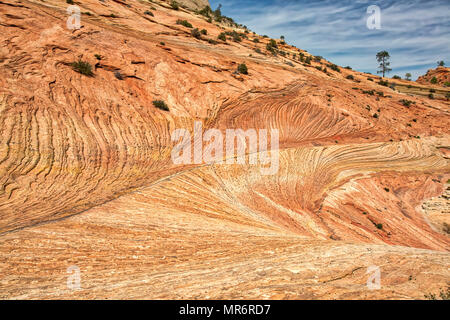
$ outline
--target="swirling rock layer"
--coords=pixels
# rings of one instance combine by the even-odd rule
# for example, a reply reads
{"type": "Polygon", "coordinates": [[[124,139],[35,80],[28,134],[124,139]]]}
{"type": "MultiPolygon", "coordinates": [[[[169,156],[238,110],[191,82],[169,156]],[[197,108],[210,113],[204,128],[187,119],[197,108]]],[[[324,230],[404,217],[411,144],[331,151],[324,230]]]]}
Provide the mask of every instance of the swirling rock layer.
{"type": "Polygon", "coordinates": [[[335,298],[420,298],[447,285],[449,277],[449,240],[445,225],[449,197],[442,196],[450,178],[449,102],[406,95],[367,80],[367,75],[349,70],[322,72],[293,58],[292,53],[304,52],[287,45],[282,48],[292,54],[286,57],[255,53],[255,46],[264,51],[266,39],[260,37],[260,43],[253,42],[251,33],[241,42],[213,43],[222,28],[185,9],[171,10],[165,2],[88,1],[81,3],[82,29],[71,31],[66,28],[66,1],[7,1],[0,2],[1,18],[0,85],[0,297],[5,298],[335,298]],[[243,164],[173,165],[171,132],[181,127],[192,131],[195,122],[201,122],[205,131],[209,129],[278,129],[280,134],[279,169],[274,175],[261,175],[261,165],[243,164]],[[383,284],[379,290],[367,290],[367,267],[380,266],[383,284]],[[81,278],[81,290],[67,288],[67,267],[78,266],[81,278]],[[92,63],[94,76],[89,78],[74,71],[69,64],[79,59],[92,63]],[[188,19],[196,28],[208,30],[203,40],[192,37],[188,29],[175,23],[179,19],[188,19]],[[236,75],[237,65],[246,62],[250,75],[236,75]],[[152,100],[164,100],[171,111],[154,108],[152,100]],[[434,214],[428,214],[431,200],[434,214]],[[351,73],[356,81],[345,79],[351,73]],[[153,16],[144,13],[152,9],[153,16]]]}

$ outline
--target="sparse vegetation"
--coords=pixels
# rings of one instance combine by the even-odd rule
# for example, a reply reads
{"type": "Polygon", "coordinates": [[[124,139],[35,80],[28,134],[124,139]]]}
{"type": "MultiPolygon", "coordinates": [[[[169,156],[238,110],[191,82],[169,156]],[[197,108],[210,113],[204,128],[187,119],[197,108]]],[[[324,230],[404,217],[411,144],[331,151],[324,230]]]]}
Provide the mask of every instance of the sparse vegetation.
{"type": "Polygon", "coordinates": [[[333,70],[337,72],[341,72],[339,67],[335,64],[329,64],[328,67],[333,70]]]}
{"type": "Polygon", "coordinates": [[[412,76],[411,73],[406,73],[405,76],[405,80],[406,80],[410,81],[412,76]]]}
{"type": "Polygon", "coordinates": [[[205,6],[204,8],[198,11],[199,14],[204,16],[208,18],[210,18],[212,13],[212,10],[210,6],[205,6]]]}
{"type": "Polygon", "coordinates": [[[153,103],[154,106],[164,111],[169,111],[169,107],[167,105],[163,100],[154,100],[153,103]]]}
{"type": "Polygon", "coordinates": [[[241,36],[237,32],[233,31],[232,36],[234,42],[241,42],[242,40],[241,36]]]}
{"type": "Polygon", "coordinates": [[[434,99],[434,97],[433,93],[430,93],[428,96],[429,99],[434,99]]]}
{"type": "Polygon", "coordinates": [[[74,4],[74,1],[72,0],[66,0],[66,3],[72,5],[74,4]]]}
{"type": "Polygon", "coordinates": [[[353,75],[349,75],[345,78],[349,80],[354,80],[354,76],[353,75]]]}
{"type": "Polygon", "coordinates": [[[381,80],[377,83],[380,85],[387,87],[389,86],[389,82],[386,80],[387,81],[383,80],[381,80]]]}
{"type": "Polygon", "coordinates": [[[395,75],[391,78],[395,79],[400,80],[402,79],[400,76],[396,75],[395,75]]]}
{"type": "Polygon", "coordinates": [[[94,55],[97,60],[101,60],[102,59],[101,55],[97,54],[94,55]]]}
{"type": "Polygon", "coordinates": [[[153,17],[154,15],[151,11],[147,10],[144,12],[144,14],[149,15],[153,17]]]}
{"type": "Polygon", "coordinates": [[[227,41],[226,34],[223,32],[219,34],[218,39],[223,41],[225,42],[227,41]]]}
{"type": "Polygon", "coordinates": [[[430,294],[425,294],[424,297],[429,300],[438,300],[438,298],[439,297],[442,300],[450,300],[450,286],[446,288],[448,289],[440,289],[439,296],[437,297],[436,294],[428,293],[430,294]]]}
{"type": "Polygon", "coordinates": [[[179,4],[175,1],[171,1],[170,5],[173,10],[179,10],[179,4]]]}
{"type": "Polygon", "coordinates": [[[430,84],[437,84],[438,81],[436,77],[433,77],[430,82],[432,83],[430,84]]]}
{"type": "Polygon", "coordinates": [[[199,32],[203,35],[207,35],[207,30],[205,29],[203,29],[199,32]]]}
{"type": "Polygon", "coordinates": [[[83,61],[79,60],[80,61],[74,62],[71,65],[74,71],[78,72],[79,73],[90,77],[93,76],[93,73],[91,64],[88,62],[83,61]]]}
{"type": "Polygon", "coordinates": [[[272,38],[266,46],[266,50],[270,52],[275,55],[276,55],[277,50],[276,52],[277,45],[276,43],[272,38]]]}
{"type": "Polygon", "coordinates": [[[241,64],[239,65],[237,70],[239,73],[247,75],[248,73],[248,68],[244,62],[243,64],[241,64]]]}
{"type": "Polygon", "coordinates": [[[363,90],[362,93],[365,94],[374,95],[375,93],[375,91],[373,90],[363,90]]]}
{"type": "Polygon", "coordinates": [[[380,230],[384,229],[383,228],[383,225],[380,223],[376,224],[375,223],[376,228],[380,230]]]}
{"type": "Polygon", "coordinates": [[[176,22],[177,25],[181,25],[186,27],[189,28],[193,28],[192,24],[190,23],[186,20],[178,19],[176,22]]]}
{"type": "Polygon", "coordinates": [[[410,107],[414,102],[409,100],[403,99],[399,101],[401,102],[403,106],[408,107],[410,107]]]}
{"type": "Polygon", "coordinates": [[[440,66],[444,67],[442,66],[445,66],[445,62],[443,61],[438,61],[437,63],[438,67],[440,66]]]}
{"type": "Polygon", "coordinates": [[[192,30],[191,33],[192,36],[197,39],[201,39],[201,33],[198,28],[196,28],[192,30]]]}

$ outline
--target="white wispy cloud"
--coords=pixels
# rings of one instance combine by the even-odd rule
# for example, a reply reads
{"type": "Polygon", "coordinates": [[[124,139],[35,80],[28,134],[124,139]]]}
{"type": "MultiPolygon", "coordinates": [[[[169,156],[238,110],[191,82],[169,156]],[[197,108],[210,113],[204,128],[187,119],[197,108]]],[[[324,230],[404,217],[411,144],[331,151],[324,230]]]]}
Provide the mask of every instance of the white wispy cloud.
{"type": "MultiPolygon", "coordinates": [[[[403,76],[405,72],[410,72],[415,76],[423,74],[430,68],[435,66],[438,60],[450,61],[450,0],[438,0],[422,1],[418,0],[378,1],[333,1],[329,0],[315,1],[232,0],[223,3],[223,12],[260,34],[266,34],[275,38],[284,35],[288,42],[317,55],[321,55],[340,65],[349,65],[361,71],[376,72],[377,63],[374,56],[378,51],[387,50],[391,55],[392,75],[396,73],[403,76]],[[368,15],[366,11],[368,6],[373,4],[381,7],[381,30],[369,30],[366,26],[368,15]]],[[[211,4],[214,8],[220,1],[211,0],[211,4]]]]}

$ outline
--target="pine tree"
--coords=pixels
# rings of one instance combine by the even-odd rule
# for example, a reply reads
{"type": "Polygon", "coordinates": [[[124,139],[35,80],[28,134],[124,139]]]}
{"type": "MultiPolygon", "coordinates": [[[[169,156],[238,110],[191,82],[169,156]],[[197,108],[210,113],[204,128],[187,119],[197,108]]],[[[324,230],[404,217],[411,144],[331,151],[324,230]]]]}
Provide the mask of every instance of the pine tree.
{"type": "Polygon", "coordinates": [[[379,68],[380,70],[376,72],[378,73],[382,73],[383,75],[384,78],[385,76],[385,74],[390,72],[393,69],[389,68],[390,64],[389,60],[390,58],[390,56],[388,52],[386,51],[380,51],[382,52],[378,52],[376,56],[378,62],[380,62],[379,68]]]}

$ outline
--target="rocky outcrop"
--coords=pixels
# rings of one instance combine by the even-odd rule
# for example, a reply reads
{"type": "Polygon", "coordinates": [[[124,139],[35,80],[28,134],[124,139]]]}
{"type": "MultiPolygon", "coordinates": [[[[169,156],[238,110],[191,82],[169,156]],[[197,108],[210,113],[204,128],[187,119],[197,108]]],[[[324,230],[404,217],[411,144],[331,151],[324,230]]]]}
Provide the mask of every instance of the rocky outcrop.
{"type": "MultiPolygon", "coordinates": [[[[177,2],[182,7],[187,8],[193,10],[200,10],[208,6],[210,7],[209,0],[177,0],[174,2],[177,2]]],[[[174,1],[172,0],[163,0],[163,1],[171,3],[174,1]]]]}
{"type": "Polygon", "coordinates": [[[425,76],[420,76],[416,81],[417,83],[422,84],[433,84],[441,86],[449,87],[450,85],[450,68],[446,67],[439,67],[435,69],[429,69],[425,76]],[[436,79],[434,83],[434,78],[436,79]]]}

